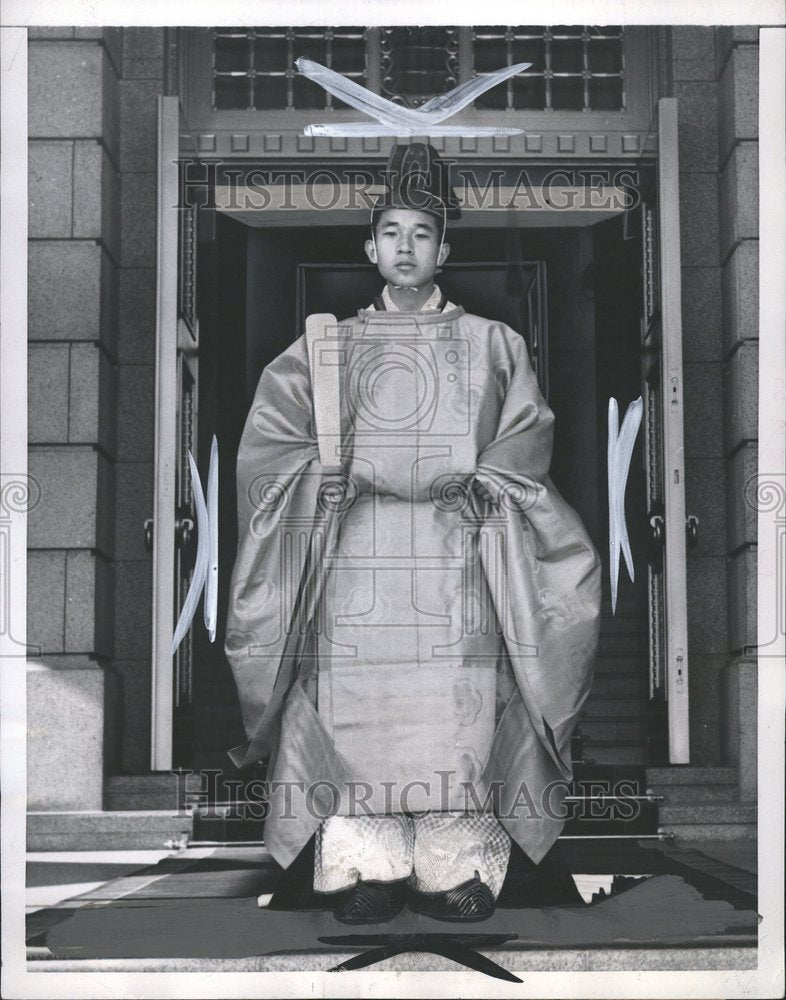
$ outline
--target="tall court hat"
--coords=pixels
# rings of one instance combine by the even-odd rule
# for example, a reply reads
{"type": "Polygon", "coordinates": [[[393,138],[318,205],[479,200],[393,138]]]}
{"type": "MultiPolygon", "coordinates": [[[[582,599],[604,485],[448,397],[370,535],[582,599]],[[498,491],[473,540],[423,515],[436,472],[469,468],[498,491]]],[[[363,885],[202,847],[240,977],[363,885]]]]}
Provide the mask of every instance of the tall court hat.
{"type": "Polygon", "coordinates": [[[450,184],[448,165],[441,160],[435,148],[427,143],[395,144],[390,153],[383,177],[385,186],[384,192],[374,203],[371,213],[372,228],[379,213],[389,208],[406,208],[424,211],[436,216],[444,224],[448,219],[455,220],[461,217],[460,207],[450,184]]]}

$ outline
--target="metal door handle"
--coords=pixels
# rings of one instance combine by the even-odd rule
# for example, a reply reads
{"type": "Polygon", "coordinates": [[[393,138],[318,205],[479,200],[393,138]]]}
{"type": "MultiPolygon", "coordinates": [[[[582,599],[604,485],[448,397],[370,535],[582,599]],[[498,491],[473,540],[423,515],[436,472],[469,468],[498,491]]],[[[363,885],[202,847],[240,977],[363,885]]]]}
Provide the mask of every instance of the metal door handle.
{"type": "Polygon", "coordinates": [[[665,525],[663,516],[659,514],[655,514],[649,518],[650,530],[650,539],[654,549],[662,549],[665,541],[665,525]]]}
{"type": "MultiPolygon", "coordinates": [[[[193,519],[189,517],[179,516],[175,522],[175,543],[177,548],[182,549],[186,548],[189,544],[192,538],[194,532],[195,526],[193,519]]],[[[151,552],[153,548],[154,528],[154,519],[149,518],[144,521],[144,543],[147,551],[151,552]]]]}
{"type": "Polygon", "coordinates": [[[175,541],[176,547],[182,550],[190,543],[195,526],[192,518],[180,516],[176,518],[175,527],[175,541]]]}
{"type": "Polygon", "coordinates": [[[686,520],[686,539],[690,548],[694,548],[698,545],[699,529],[699,518],[695,515],[689,515],[686,520]]]}

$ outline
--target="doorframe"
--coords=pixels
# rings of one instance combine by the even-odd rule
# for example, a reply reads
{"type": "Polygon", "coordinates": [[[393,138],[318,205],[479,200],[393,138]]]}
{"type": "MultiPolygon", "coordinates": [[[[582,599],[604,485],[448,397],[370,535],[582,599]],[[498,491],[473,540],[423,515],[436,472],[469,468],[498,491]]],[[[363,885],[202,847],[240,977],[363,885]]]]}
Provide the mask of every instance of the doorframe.
{"type": "MultiPolygon", "coordinates": [[[[171,628],[167,622],[155,615],[153,629],[154,653],[153,672],[154,710],[152,722],[153,746],[152,756],[154,769],[165,769],[171,766],[173,747],[172,719],[173,689],[172,670],[159,664],[170,665],[171,628]]],[[[672,609],[676,614],[680,643],[668,642],[669,652],[676,650],[674,659],[683,681],[679,690],[686,710],[675,715],[679,731],[670,723],[668,736],[671,763],[687,763],[690,743],[687,709],[687,612],[685,607],[686,581],[682,576],[687,573],[684,555],[684,532],[682,532],[682,563],[685,567],[677,588],[673,588],[672,609]]],[[[169,414],[169,420],[162,420],[163,408],[156,415],[156,441],[163,449],[171,450],[167,426],[176,427],[174,358],[160,359],[173,370],[168,377],[157,379],[161,399],[169,414]]],[[[668,177],[676,182],[678,166],[676,140],[676,102],[671,99],[674,109],[673,130],[667,134],[672,148],[666,158],[662,136],[658,134],[657,151],[646,159],[646,166],[654,166],[659,171],[666,169],[668,177]]],[[[163,489],[155,494],[155,523],[171,525],[170,532],[174,531],[174,474],[169,477],[171,489],[163,489]]],[[[164,164],[159,187],[159,210],[177,203],[177,163],[164,164]]],[[[154,564],[154,608],[157,601],[157,579],[174,578],[174,563],[173,546],[168,544],[154,564]]],[[[194,137],[189,134],[181,137],[181,144],[173,159],[193,163],[202,159],[190,143],[194,137]]],[[[659,211],[671,226],[675,219],[679,224],[679,203],[675,199],[659,199],[659,211]]],[[[160,254],[159,279],[167,269],[177,265],[177,246],[160,254]]],[[[668,274],[663,273],[664,285],[680,278],[679,247],[675,257],[671,256],[668,265],[668,274]]],[[[575,170],[585,167],[597,169],[597,163],[578,155],[562,165],[575,170]]],[[[491,229],[510,227],[511,217],[509,212],[498,212],[491,229]]],[[[679,564],[679,540],[672,537],[679,532],[671,531],[671,565],[679,564]]],[[[320,212],[309,224],[333,225],[330,212],[320,212]]],[[[630,161],[607,160],[603,163],[604,168],[630,169],[630,161]]],[[[324,166],[315,156],[306,156],[302,159],[315,171],[324,166]]],[[[679,295],[669,300],[670,314],[680,309],[679,295]]],[[[171,103],[170,117],[176,115],[177,97],[160,99],[171,103]]],[[[159,321],[164,308],[177,308],[161,300],[159,287],[159,321]]],[[[662,441],[664,460],[668,454],[669,441],[662,441]]],[[[680,487],[684,491],[684,476],[680,471],[680,487]]],[[[681,317],[677,316],[677,329],[681,331],[681,317]]],[[[493,161],[484,161],[485,166],[493,168],[493,161]]],[[[671,668],[668,683],[672,686],[671,668]]],[[[503,156],[499,164],[506,165],[503,156]]],[[[658,265],[663,266],[663,254],[658,265]]],[[[682,507],[684,520],[684,492],[682,507]]]]}

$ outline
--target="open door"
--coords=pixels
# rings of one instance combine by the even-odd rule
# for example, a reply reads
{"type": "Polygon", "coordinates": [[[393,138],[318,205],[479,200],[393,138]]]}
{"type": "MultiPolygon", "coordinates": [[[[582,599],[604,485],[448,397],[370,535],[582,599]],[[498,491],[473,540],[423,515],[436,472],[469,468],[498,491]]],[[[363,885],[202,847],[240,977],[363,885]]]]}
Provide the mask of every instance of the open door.
{"type": "Polygon", "coordinates": [[[160,95],[158,114],[157,270],[154,515],[145,528],[153,556],[151,769],[168,770],[177,764],[174,739],[179,717],[187,716],[192,699],[193,654],[192,631],[188,631],[173,657],[171,650],[174,629],[193,573],[195,532],[188,450],[197,455],[197,374],[199,334],[196,312],[196,241],[197,207],[180,204],[181,136],[189,134],[182,124],[178,97],[160,95]]]}
{"type": "MultiPolygon", "coordinates": [[[[666,700],[669,762],[676,764],[689,763],[689,713],[686,577],[686,529],[683,430],[683,394],[681,304],[681,267],[679,213],[679,176],[676,98],[665,98],[658,101],[658,164],[655,188],[644,197],[641,208],[643,256],[642,365],[647,494],[651,544],[648,574],[650,677],[650,698],[666,700]]],[[[689,527],[695,530],[695,518],[689,527]]]]}

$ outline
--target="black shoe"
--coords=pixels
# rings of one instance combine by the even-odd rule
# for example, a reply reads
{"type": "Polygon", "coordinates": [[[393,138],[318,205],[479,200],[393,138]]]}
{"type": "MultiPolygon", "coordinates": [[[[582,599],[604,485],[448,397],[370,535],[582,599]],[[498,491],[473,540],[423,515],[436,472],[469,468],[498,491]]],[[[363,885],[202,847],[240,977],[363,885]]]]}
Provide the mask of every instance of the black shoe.
{"type": "Polygon", "coordinates": [[[349,924],[369,924],[389,921],[403,909],[406,899],[406,889],[405,882],[366,882],[359,880],[355,885],[341,893],[334,907],[334,915],[338,921],[349,924]]]}
{"type": "Polygon", "coordinates": [[[458,922],[475,922],[488,919],[495,912],[495,899],[489,887],[480,880],[477,870],[473,878],[444,893],[429,894],[411,891],[409,901],[410,910],[440,920],[458,922]]]}

